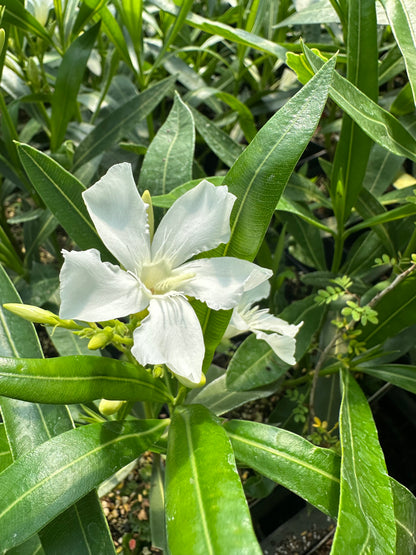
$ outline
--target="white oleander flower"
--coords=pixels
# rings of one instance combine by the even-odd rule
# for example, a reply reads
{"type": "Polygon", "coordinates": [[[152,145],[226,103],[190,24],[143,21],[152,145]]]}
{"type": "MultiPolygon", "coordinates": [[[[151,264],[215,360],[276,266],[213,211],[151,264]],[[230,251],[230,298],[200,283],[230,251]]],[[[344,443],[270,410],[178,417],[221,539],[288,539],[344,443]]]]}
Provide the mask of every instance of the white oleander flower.
{"type": "Polygon", "coordinates": [[[294,357],[296,345],[295,337],[303,323],[303,321],[297,325],[287,323],[287,322],[270,314],[268,309],[261,309],[257,306],[252,306],[255,302],[268,297],[270,289],[270,285],[266,277],[264,282],[250,289],[247,288],[236,308],[234,308],[231,319],[224,336],[226,338],[230,338],[245,332],[252,332],[256,335],[257,339],[266,341],[279,358],[291,365],[297,363],[294,357]]]}
{"type": "Polygon", "coordinates": [[[60,275],[61,287],[61,303],[60,316],[64,318],[99,322],[131,315],[147,309],[148,314],[134,331],[132,353],[141,365],[165,364],[185,384],[199,384],[202,377],[202,366],[205,350],[201,326],[187,297],[199,299],[215,310],[233,308],[238,304],[245,289],[251,289],[271,276],[271,271],[244,260],[230,257],[204,258],[187,261],[198,254],[212,249],[230,239],[230,214],[236,197],[229,193],[226,186],[217,187],[205,180],[176,200],[163,218],[151,241],[146,205],[138,193],[129,163],[122,163],[112,167],[103,178],[83,193],[83,198],[95,226],[104,244],[120,263],[122,267],[102,261],[98,250],[63,252],[65,259],[60,275]]]}

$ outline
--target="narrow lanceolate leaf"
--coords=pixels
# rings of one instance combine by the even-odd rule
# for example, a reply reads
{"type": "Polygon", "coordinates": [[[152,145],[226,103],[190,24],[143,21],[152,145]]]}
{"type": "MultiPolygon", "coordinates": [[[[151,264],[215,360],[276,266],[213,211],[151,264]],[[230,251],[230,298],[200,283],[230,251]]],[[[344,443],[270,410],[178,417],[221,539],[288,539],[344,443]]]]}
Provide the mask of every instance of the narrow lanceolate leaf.
{"type": "Polygon", "coordinates": [[[190,107],[195,121],[196,128],[198,132],[210,148],[218,157],[225,164],[229,167],[231,167],[243,150],[242,146],[234,141],[231,137],[216,125],[208,118],[194,108],[190,107]]]}
{"type": "Polygon", "coordinates": [[[67,127],[77,108],[77,96],[85,71],[87,62],[94,44],[97,37],[100,26],[99,22],[77,38],[71,45],[65,53],[59,67],[51,103],[52,107],[51,122],[51,151],[57,150],[64,140],[67,127]]]}
{"type": "Polygon", "coordinates": [[[224,426],[231,440],[237,460],[294,492],[330,516],[335,517],[338,509],[339,493],[339,476],[340,460],[334,451],[315,446],[300,436],[288,431],[264,424],[240,420],[228,421],[224,426]]]}
{"type": "Polygon", "coordinates": [[[415,0],[381,0],[387,15],[391,27],[404,59],[409,80],[413,95],[414,103],[416,103],[416,4],[415,0]]]}
{"type": "Polygon", "coordinates": [[[165,79],[131,99],[115,110],[104,119],[81,141],[76,150],[74,156],[74,170],[78,168],[96,156],[112,146],[129,130],[135,126],[149,114],[172,89],[175,79],[175,75],[165,79]]]}
{"type": "Polygon", "coordinates": [[[245,391],[234,391],[226,387],[226,375],[223,374],[209,383],[197,393],[191,402],[201,404],[208,408],[215,414],[219,416],[244,404],[251,401],[269,396],[276,391],[276,386],[273,384],[258,389],[245,391]]]}
{"type": "MultiPolygon", "coordinates": [[[[251,47],[257,50],[262,51],[277,57],[283,60],[285,56],[286,50],[281,46],[264,38],[241,29],[237,29],[221,22],[208,19],[193,13],[188,13],[185,21],[190,26],[201,30],[209,34],[217,35],[235,43],[251,47]]],[[[151,0],[151,4],[155,5],[162,10],[175,16],[179,14],[179,8],[172,2],[168,0],[151,0]]]]}
{"type": "Polygon", "coordinates": [[[369,405],[363,393],[349,371],[341,371],[343,395],[340,414],[340,436],[342,451],[340,502],[337,528],[332,549],[334,553],[395,553],[396,531],[392,491],[382,451],[378,441],[377,433],[369,405]]]}
{"type": "MultiPolygon", "coordinates": [[[[119,469],[134,459],[160,437],[168,422],[157,420],[121,422],[117,421],[87,425],[64,433],[51,439],[21,457],[0,474],[0,545],[5,549],[9,549],[23,542],[69,506],[93,489],[119,469]]],[[[64,545],[61,550],[65,552],[64,545]]]]}
{"type": "Polygon", "coordinates": [[[0,358],[0,395],[33,402],[64,404],[80,403],[102,398],[111,400],[148,401],[164,402],[172,400],[170,395],[162,381],[153,377],[143,368],[127,362],[105,357],[79,356],[69,356],[45,359],[30,359],[0,358]]]}
{"type": "MultiPolygon", "coordinates": [[[[395,117],[379,106],[346,79],[336,72],[329,93],[334,102],[341,108],[376,142],[388,150],[400,156],[404,156],[416,162],[416,140],[395,117]]],[[[314,71],[322,66],[323,60],[304,45],[306,56],[314,71]]]]}
{"type": "Polygon", "coordinates": [[[416,323],[416,276],[410,276],[384,295],[374,307],[378,314],[379,324],[374,324],[368,323],[366,327],[361,327],[362,332],[360,336],[360,340],[365,341],[368,348],[381,343],[389,337],[393,337],[403,329],[416,323]]]}
{"type": "Polygon", "coordinates": [[[18,151],[21,161],[32,184],[46,205],[71,237],[81,249],[96,248],[109,260],[113,260],[111,255],[104,246],[95,229],[82,198],[82,192],[86,189],[84,185],[52,159],[45,154],[28,145],[18,143],[18,151]]]}
{"type": "Polygon", "coordinates": [[[188,553],[194,555],[254,555],[261,554],[252,526],[248,507],[234,461],[233,450],[225,432],[218,420],[209,410],[200,405],[189,405],[175,410],[169,435],[166,465],[166,514],[169,552],[173,555],[181,555],[188,553]]]}
{"type": "Polygon", "coordinates": [[[390,478],[391,485],[394,499],[394,506],[396,526],[397,535],[396,542],[396,554],[416,553],[416,499],[412,493],[401,484],[390,478]]]}
{"type": "Polygon", "coordinates": [[[268,344],[264,341],[258,340],[253,333],[239,346],[231,360],[227,370],[226,379],[227,387],[232,390],[239,391],[244,391],[260,387],[275,381],[283,375],[290,367],[290,365],[280,360],[268,344]]]}
{"type": "MultiPolygon", "coordinates": [[[[378,42],[375,4],[374,0],[350,0],[348,4],[348,23],[346,31],[347,59],[347,80],[373,101],[377,101],[378,89],[378,42]]],[[[341,227],[348,217],[361,189],[372,144],[371,138],[345,113],[342,119],[342,129],[336,151],[331,179],[331,197],[336,199],[338,182],[341,181],[343,186],[343,195],[334,203],[336,216],[341,227]]]]}
{"type": "Polygon", "coordinates": [[[140,191],[149,190],[152,195],[163,195],[168,193],[173,189],[192,179],[192,168],[195,139],[195,131],[192,113],[176,92],[174,103],[167,119],[154,138],[148,149],[144,159],[140,174],[139,187],[140,191]]]}
{"type": "Polygon", "coordinates": [[[375,366],[373,362],[373,366],[369,367],[364,365],[356,367],[356,370],[386,381],[413,393],[416,393],[416,366],[412,365],[392,364],[375,366]]]}
{"type": "MultiPolygon", "coordinates": [[[[231,217],[231,237],[227,246],[216,249],[218,254],[253,260],[259,249],[273,214],[289,178],[315,130],[325,104],[334,69],[335,59],[331,59],[315,77],[276,113],[258,133],[250,145],[246,148],[226,175],[224,182],[232,193],[237,197],[231,217]]],[[[215,349],[223,334],[229,319],[229,314],[221,311],[213,313],[204,307],[199,307],[198,314],[202,322],[205,337],[206,353],[204,368],[208,368],[215,349]]]]}
{"type": "MultiPolygon", "coordinates": [[[[51,438],[72,428],[73,423],[67,408],[63,406],[34,404],[1,397],[1,409],[8,441],[13,458],[17,459],[51,438]]],[[[106,555],[114,554],[114,545],[96,493],[91,491],[86,499],[81,500],[85,513],[83,520],[78,519],[80,509],[75,505],[70,507],[58,517],[67,524],[61,530],[59,538],[59,551],[55,548],[55,553],[62,551],[72,552],[82,555],[89,555],[95,550],[106,555]]],[[[38,339],[32,324],[3,309],[3,302],[20,302],[20,298],[3,269],[0,266],[0,356],[42,357],[42,352],[38,339]]],[[[37,554],[41,555],[43,551],[38,538],[34,536],[18,548],[20,553],[37,554]]],[[[48,542],[55,537],[55,521],[52,521],[42,532],[42,542],[48,542]]],[[[14,495],[14,487],[9,484],[10,495],[14,495]]]]}

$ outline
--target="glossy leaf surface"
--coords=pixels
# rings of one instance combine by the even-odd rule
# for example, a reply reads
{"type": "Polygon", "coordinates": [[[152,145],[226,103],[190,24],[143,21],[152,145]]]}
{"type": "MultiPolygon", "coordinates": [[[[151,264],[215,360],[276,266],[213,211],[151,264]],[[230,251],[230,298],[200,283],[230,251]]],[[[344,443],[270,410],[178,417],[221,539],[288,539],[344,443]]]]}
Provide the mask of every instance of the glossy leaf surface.
{"type": "MultiPolygon", "coordinates": [[[[1,409],[11,453],[16,460],[52,437],[71,429],[73,424],[67,407],[61,406],[34,404],[1,397],[1,409]]],[[[59,546],[71,552],[72,548],[80,555],[89,555],[93,546],[99,546],[101,552],[109,555],[114,553],[113,543],[96,494],[92,491],[87,498],[80,501],[86,514],[82,521],[78,518],[79,508],[75,505],[68,508],[59,518],[67,524],[62,528],[59,538],[59,546]]],[[[2,268],[0,266],[0,354],[4,356],[34,356],[41,357],[42,353],[38,339],[32,324],[2,308],[2,302],[20,302],[19,296],[2,268]]],[[[36,536],[17,548],[22,555],[36,553],[40,555],[44,552],[36,536]]],[[[55,538],[55,521],[52,521],[42,532],[42,541],[46,544],[55,538]]],[[[9,485],[10,492],[13,496],[14,488],[9,485]]]]}
{"type": "Polygon", "coordinates": [[[5,396],[18,398],[26,401],[63,404],[80,403],[102,398],[111,400],[152,401],[164,402],[171,399],[162,381],[154,378],[142,368],[133,364],[106,357],[76,356],[45,359],[28,359],[0,358],[0,394],[5,396]]]}
{"type": "Polygon", "coordinates": [[[385,10],[392,30],[403,56],[405,63],[410,85],[412,90],[414,103],[416,103],[416,58],[415,54],[416,40],[416,4],[414,0],[380,0],[385,10]]]}
{"type": "Polygon", "coordinates": [[[74,156],[74,170],[78,168],[113,145],[128,130],[136,125],[147,116],[172,89],[175,77],[168,77],[129,100],[119,107],[98,123],[88,135],[81,141],[76,150],[74,156]]]}
{"type": "Polygon", "coordinates": [[[78,37],[70,46],[64,55],[59,67],[58,73],[56,79],[54,92],[52,96],[51,133],[51,150],[54,151],[60,146],[64,139],[67,126],[77,108],[77,96],[83,77],[90,54],[98,34],[100,23],[97,24],[78,37]]]}
{"type": "Polygon", "coordinates": [[[174,103],[168,117],[154,138],[146,153],[140,172],[139,187],[140,191],[149,190],[152,195],[164,195],[176,187],[192,179],[192,168],[195,140],[195,133],[192,113],[176,93],[174,103]]]}
{"type": "Polygon", "coordinates": [[[107,260],[113,260],[111,255],[104,246],[91,220],[82,197],[82,192],[86,189],[82,183],[53,160],[45,154],[28,145],[18,144],[19,156],[32,184],[47,206],[67,232],[71,236],[81,249],[96,248],[103,254],[107,254],[107,260]]]}
{"type": "Polygon", "coordinates": [[[0,474],[0,543],[4,549],[8,549],[17,545],[29,537],[73,503],[93,489],[119,469],[134,459],[158,439],[168,422],[157,420],[110,422],[87,425],[64,433],[49,440],[17,460],[0,474]],[[31,519],[26,518],[30,512],[31,519]],[[9,484],[15,484],[12,489],[9,484]]]}
{"type": "Polygon", "coordinates": [[[379,302],[374,305],[374,309],[377,311],[379,323],[374,325],[370,323],[363,327],[360,337],[360,341],[366,341],[367,347],[371,347],[383,342],[387,337],[392,337],[405,328],[416,323],[416,276],[410,276],[382,297],[379,302]]]}
{"type": "Polygon", "coordinates": [[[357,370],[386,381],[413,393],[416,393],[416,366],[412,365],[396,364],[385,365],[381,364],[379,366],[375,365],[372,366],[360,365],[357,370]]]}
{"type": "MultiPolygon", "coordinates": [[[[269,120],[239,157],[224,179],[224,184],[228,185],[229,191],[237,196],[231,217],[231,237],[227,246],[216,249],[218,254],[253,260],[257,253],[276,207],[288,180],[316,127],[325,104],[334,68],[335,60],[331,59],[314,78],[293,97],[269,120]]],[[[198,311],[205,335],[206,353],[204,367],[208,368],[215,349],[225,329],[229,319],[229,313],[219,312],[213,313],[202,306],[198,311]]]]}
{"type": "Polygon", "coordinates": [[[340,500],[338,522],[332,549],[334,553],[395,553],[396,533],[392,492],[383,454],[378,441],[377,433],[369,405],[362,391],[349,372],[341,370],[343,395],[340,414],[340,437],[342,453],[340,500]]]}
{"type": "Polygon", "coordinates": [[[291,432],[268,425],[241,420],[227,421],[224,426],[231,440],[237,460],[293,491],[330,516],[335,516],[337,512],[339,496],[339,459],[333,451],[317,447],[298,435],[291,432]]]}
{"type": "Polygon", "coordinates": [[[240,391],[244,391],[260,387],[277,380],[286,372],[290,365],[280,360],[268,344],[264,341],[258,340],[254,334],[251,334],[238,348],[231,360],[227,369],[226,380],[227,387],[232,390],[240,391]]]}
{"type": "Polygon", "coordinates": [[[249,511],[235,464],[231,445],[224,430],[215,416],[207,409],[200,405],[189,405],[175,410],[169,435],[166,465],[166,513],[169,551],[173,555],[182,555],[187,552],[196,555],[256,555],[261,553],[252,526],[249,511]]]}

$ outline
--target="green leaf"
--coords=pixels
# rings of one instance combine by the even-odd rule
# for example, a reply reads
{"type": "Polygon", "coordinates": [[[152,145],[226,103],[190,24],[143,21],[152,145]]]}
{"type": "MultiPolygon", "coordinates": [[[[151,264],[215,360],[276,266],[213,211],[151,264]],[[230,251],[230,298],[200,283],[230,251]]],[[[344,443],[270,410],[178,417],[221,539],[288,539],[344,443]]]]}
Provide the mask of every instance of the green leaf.
{"type": "Polygon", "coordinates": [[[47,206],[74,241],[78,244],[81,249],[97,248],[108,261],[114,259],[104,246],[92,222],[82,197],[82,192],[86,189],[83,184],[48,156],[28,145],[18,143],[18,152],[23,165],[32,184],[47,206]]]}
{"type": "MultiPolygon", "coordinates": [[[[232,443],[236,457],[240,462],[251,467],[261,474],[285,486],[334,519],[338,513],[340,458],[333,450],[317,447],[301,437],[288,431],[264,424],[239,420],[231,420],[224,425],[232,443]]],[[[389,477],[394,499],[394,512],[397,535],[396,554],[413,553],[416,544],[415,530],[416,526],[416,499],[411,492],[393,479],[389,477]]],[[[381,549],[380,553],[386,553],[381,549]]],[[[360,552],[357,550],[350,553],[360,552]]]]}
{"type": "Polygon", "coordinates": [[[55,89],[52,95],[51,105],[52,109],[51,118],[51,150],[56,151],[63,142],[68,124],[77,109],[77,96],[85,71],[88,60],[99,31],[100,25],[99,21],[98,23],[78,37],[71,45],[65,53],[59,66],[55,84],[55,89]]]}
{"type": "MultiPolygon", "coordinates": [[[[164,195],[152,196],[152,205],[163,208],[170,208],[175,201],[186,192],[193,188],[201,182],[201,177],[183,184],[170,191],[170,192],[164,195]]],[[[224,176],[211,176],[207,178],[210,182],[216,186],[223,184],[224,176]]]]}
{"type": "Polygon", "coordinates": [[[302,497],[325,513],[333,517],[337,514],[339,495],[339,471],[340,463],[339,458],[333,451],[315,446],[300,436],[288,431],[264,424],[240,420],[232,420],[223,424],[231,440],[237,460],[294,492],[302,497]]]}
{"type": "Polygon", "coordinates": [[[0,394],[5,396],[33,402],[63,404],[80,403],[102,398],[110,400],[149,401],[165,402],[173,400],[162,381],[153,377],[140,366],[130,363],[106,357],[80,356],[70,356],[45,359],[30,359],[0,358],[0,394]]]}
{"type": "Polygon", "coordinates": [[[413,0],[380,0],[385,10],[392,30],[399,47],[402,53],[405,63],[410,85],[413,93],[414,103],[416,103],[416,58],[415,54],[416,36],[416,7],[413,0]]]}
{"type": "Polygon", "coordinates": [[[296,336],[296,345],[295,356],[296,360],[300,360],[307,352],[318,329],[320,329],[322,321],[325,316],[326,311],[320,306],[315,303],[314,299],[315,295],[311,295],[299,300],[295,301],[288,305],[278,316],[282,319],[295,324],[303,323],[296,336]]]}
{"type": "Polygon", "coordinates": [[[13,460],[6,433],[5,428],[3,423],[0,423],[0,472],[12,463],[13,460]]]}
{"type": "Polygon", "coordinates": [[[166,468],[166,515],[169,551],[173,555],[182,555],[186,553],[197,555],[244,555],[261,554],[252,526],[248,508],[240,480],[235,465],[232,447],[224,430],[215,416],[207,409],[199,404],[176,408],[169,434],[166,468]]]}
{"type": "Polygon", "coordinates": [[[160,81],[156,84],[123,104],[98,123],[90,133],[81,141],[76,150],[74,156],[74,171],[96,156],[102,153],[117,142],[126,132],[135,126],[149,115],[156,106],[160,103],[163,98],[171,92],[175,79],[175,75],[160,81]]]}
{"type": "Polygon", "coordinates": [[[398,207],[377,215],[369,218],[363,221],[362,223],[354,225],[345,232],[345,237],[346,237],[362,229],[369,227],[373,227],[377,225],[383,224],[400,219],[416,215],[416,204],[410,203],[398,207]]]}
{"type": "Polygon", "coordinates": [[[114,45],[121,58],[131,70],[135,71],[133,64],[130,57],[128,47],[122,31],[116,19],[107,6],[107,1],[103,2],[100,0],[83,0],[83,4],[90,8],[94,13],[97,9],[102,22],[102,29],[109,39],[114,45]]]}
{"type": "Polygon", "coordinates": [[[333,234],[333,230],[324,224],[319,220],[315,217],[313,213],[302,205],[283,196],[282,196],[277,204],[276,211],[288,212],[297,216],[318,229],[320,229],[328,233],[333,234]]]}
{"type": "Polygon", "coordinates": [[[167,553],[166,522],[165,519],[165,483],[164,468],[160,455],[154,453],[153,457],[152,472],[149,499],[150,504],[149,511],[150,523],[152,542],[152,546],[159,548],[165,553],[167,553]]]}
{"type": "Polygon", "coordinates": [[[92,350],[88,349],[88,343],[86,339],[67,331],[67,329],[55,327],[55,329],[47,327],[46,328],[48,335],[59,355],[64,356],[82,355],[87,356],[101,356],[101,350],[92,350]]]}
{"type": "MultiPolygon", "coordinates": [[[[210,20],[193,13],[188,13],[186,19],[186,23],[192,27],[199,29],[211,35],[217,35],[235,43],[251,47],[257,50],[265,52],[284,61],[286,51],[283,47],[266,39],[241,29],[235,28],[218,21],[210,20]]],[[[175,16],[179,14],[179,8],[176,7],[174,3],[167,0],[151,0],[150,3],[156,6],[160,9],[175,16]]]]}
{"type": "MultiPolygon", "coordinates": [[[[14,458],[22,456],[38,445],[59,434],[72,428],[73,422],[66,407],[60,406],[33,404],[11,399],[1,398],[1,409],[10,448],[14,458]]],[[[69,507],[59,518],[67,523],[59,537],[59,546],[80,555],[89,555],[91,551],[89,545],[100,546],[100,552],[107,554],[114,553],[113,543],[96,494],[92,491],[86,500],[82,500],[82,506],[87,508],[85,518],[81,521],[73,516],[79,512],[78,506],[69,507]],[[83,538],[84,544],[81,551],[77,538],[83,538]],[[77,544],[76,549],[72,550],[75,540],[77,544]],[[69,521],[74,524],[69,527],[69,521]]],[[[3,311],[2,302],[20,302],[19,296],[2,268],[0,266],[0,355],[13,356],[42,357],[42,352],[33,325],[8,311],[3,311]]],[[[46,542],[55,536],[55,520],[43,530],[42,541],[46,542]]],[[[25,543],[28,554],[43,553],[37,537],[32,540],[33,548],[25,543]]],[[[18,549],[23,555],[23,545],[18,549]]]]}
{"type": "MultiPolygon", "coordinates": [[[[388,253],[392,256],[396,255],[393,241],[387,225],[383,225],[383,219],[388,212],[385,207],[380,204],[380,203],[367,189],[363,188],[360,192],[358,199],[356,201],[355,208],[365,222],[372,221],[372,218],[376,218],[375,222],[379,224],[375,226],[374,231],[379,237],[388,253]]],[[[350,233],[348,229],[345,233],[346,234],[350,233]]]]}
{"type": "MultiPolygon", "coordinates": [[[[335,59],[331,59],[323,68],[321,72],[284,105],[264,126],[257,134],[255,138],[240,156],[225,177],[224,184],[228,185],[229,191],[237,196],[231,217],[231,237],[227,246],[217,249],[218,254],[253,260],[260,247],[272,216],[289,178],[315,129],[325,104],[334,69],[335,59]]],[[[198,312],[204,331],[206,350],[204,369],[208,367],[216,347],[222,336],[230,317],[228,312],[221,311],[213,313],[204,307],[199,307],[198,312]]]]}
{"type": "Polygon", "coordinates": [[[117,421],[87,425],[64,433],[49,440],[18,459],[0,474],[0,543],[3,549],[9,549],[20,544],[73,503],[93,489],[119,469],[134,459],[160,437],[169,421],[156,420],[121,422],[117,421]]]}
{"type": "MultiPolygon", "coordinates": [[[[197,403],[202,404],[208,408],[217,415],[221,415],[246,403],[252,401],[269,396],[275,392],[276,388],[275,384],[254,390],[244,391],[234,391],[227,388],[226,383],[226,376],[221,368],[222,375],[218,376],[196,393],[192,399],[191,403],[197,403]]],[[[209,376],[211,367],[206,375],[209,376]]]]}
{"type": "Polygon", "coordinates": [[[203,115],[198,111],[190,106],[195,122],[196,128],[198,132],[210,148],[218,157],[221,161],[229,167],[231,167],[243,150],[243,147],[237,143],[209,119],[203,115]]]}
{"type": "Polygon", "coordinates": [[[47,210],[43,210],[40,218],[33,221],[26,222],[24,227],[25,249],[25,261],[26,265],[32,260],[37,252],[38,248],[55,230],[58,224],[56,218],[47,210]],[[30,242],[28,239],[30,236],[30,242]]]}
{"type": "Polygon", "coordinates": [[[372,366],[360,365],[355,368],[356,370],[373,376],[379,379],[386,381],[413,393],[416,393],[416,366],[412,365],[393,364],[374,366],[374,362],[372,366]]]}
{"type": "Polygon", "coordinates": [[[290,365],[280,360],[268,344],[264,341],[258,340],[254,334],[251,334],[238,348],[231,360],[228,367],[226,377],[226,384],[228,389],[236,391],[244,391],[257,388],[275,381],[281,377],[290,367],[290,365]]]}
{"type": "Polygon", "coordinates": [[[296,258],[304,259],[306,264],[323,271],[327,269],[324,247],[321,233],[317,227],[311,227],[305,220],[305,218],[299,218],[299,216],[290,213],[285,215],[284,221],[288,223],[288,231],[296,239],[296,245],[293,254],[296,258]]]}
{"type": "Polygon", "coordinates": [[[371,347],[382,343],[389,337],[393,337],[403,329],[416,323],[416,276],[410,276],[384,295],[374,307],[378,314],[379,323],[375,325],[370,323],[359,329],[363,330],[358,340],[366,342],[367,347],[371,347]]]}
{"type": "Polygon", "coordinates": [[[416,548],[416,499],[411,492],[402,485],[391,478],[390,479],[394,500],[394,506],[397,536],[396,541],[396,555],[415,552],[416,548]]]}
{"type": "Polygon", "coordinates": [[[176,187],[192,179],[192,167],[195,142],[195,131],[192,113],[176,92],[174,103],[167,119],[155,136],[146,153],[140,172],[139,187],[140,191],[149,190],[152,195],[164,195],[176,187]]]}
{"type": "Polygon", "coordinates": [[[377,431],[372,417],[371,410],[363,393],[349,371],[341,371],[343,395],[340,414],[340,436],[342,452],[340,500],[337,526],[332,549],[334,553],[395,553],[396,533],[392,492],[382,450],[378,442],[377,431]]]}
{"type": "MultiPolygon", "coordinates": [[[[409,158],[416,162],[416,141],[413,137],[397,119],[374,102],[351,83],[335,71],[333,81],[329,94],[336,104],[346,112],[374,141],[395,154],[409,158]]],[[[314,71],[321,67],[324,61],[304,45],[306,56],[314,71]]]]}
{"type": "Polygon", "coordinates": [[[68,509],[59,515],[48,525],[41,530],[39,534],[41,542],[46,554],[69,553],[80,555],[90,555],[96,553],[102,555],[112,555],[116,553],[106,519],[102,510],[101,504],[96,491],[88,493],[68,509]],[[106,536],[101,532],[106,529],[106,536]]]}
{"type": "MultiPolygon", "coordinates": [[[[351,1],[347,5],[348,23],[345,30],[347,47],[347,80],[375,103],[378,97],[378,41],[375,2],[372,0],[351,1]]],[[[342,129],[336,151],[331,178],[331,197],[336,200],[334,204],[337,218],[340,228],[348,218],[361,189],[373,140],[345,113],[342,120],[342,129]],[[341,198],[337,198],[337,184],[340,179],[343,187],[343,194],[341,198]]]]}

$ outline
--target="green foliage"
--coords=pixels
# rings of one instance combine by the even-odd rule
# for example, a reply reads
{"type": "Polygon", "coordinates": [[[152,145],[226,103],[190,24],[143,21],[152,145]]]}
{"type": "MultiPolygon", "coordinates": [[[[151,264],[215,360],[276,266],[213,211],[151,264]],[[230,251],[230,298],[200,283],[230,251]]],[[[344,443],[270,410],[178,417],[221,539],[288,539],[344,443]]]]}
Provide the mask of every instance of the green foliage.
{"type": "MultiPolygon", "coordinates": [[[[411,553],[414,549],[416,498],[388,475],[367,395],[376,398],[386,383],[416,394],[416,351],[413,344],[416,321],[416,118],[415,12],[412,0],[316,2],[303,9],[299,2],[190,2],[115,0],[53,1],[53,8],[6,0],[1,7],[0,52],[0,409],[0,548],[7,553],[116,553],[95,489],[146,449],[152,451],[149,537],[140,540],[172,554],[260,553],[236,464],[254,469],[257,479],[280,484],[338,521],[331,553],[411,553]],[[97,249],[105,262],[115,263],[96,230],[81,194],[116,162],[130,162],[140,193],[150,190],[156,221],[179,197],[206,179],[235,195],[229,241],[208,254],[254,261],[273,270],[268,297],[240,310],[243,319],[264,309],[299,328],[296,335],[295,366],[283,362],[269,343],[253,334],[223,340],[232,311],[215,311],[196,299],[191,301],[205,337],[204,383],[190,391],[162,364],[140,366],[131,353],[134,331],[148,315],[146,311],[121,320],[80,323],[59,318],[59,273],[62,263],[61,249],[97,249]]],[[[122,539],[124,553],[137,531],[122,539]]],[[[286,332],[265,328],[264,334],[281,336],[286,332]]],[[[246,328],[259,334],[259,320],[246,328]]]]}

